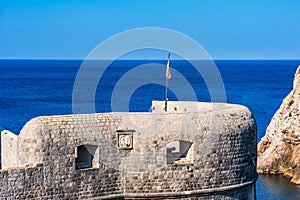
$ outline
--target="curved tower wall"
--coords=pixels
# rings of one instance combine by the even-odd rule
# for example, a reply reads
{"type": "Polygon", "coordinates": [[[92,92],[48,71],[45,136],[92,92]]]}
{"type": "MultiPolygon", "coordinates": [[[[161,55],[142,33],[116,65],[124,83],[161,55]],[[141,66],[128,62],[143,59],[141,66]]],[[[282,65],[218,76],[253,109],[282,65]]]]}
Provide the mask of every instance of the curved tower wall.
{"type": "Polygon", "coordinates": [[[26,198],[33,197],[69,199],[88,198],[155,198],[166,199],[170,198],[229,199],[255,199],[255,182],[257,178],[256,167],[256,124],[248,108],[238,105],[189,102],[168,102],[168,111],[164,112],[164,102],[153,102],[152,113],[117,113],[40,117],[31,120],[25,126],[18,137],[18,141],[15,147],[19,153],[13,158],[18,162],[14,168],[9,167],[0,171],[0,197],[9,197],[26,198]]]}

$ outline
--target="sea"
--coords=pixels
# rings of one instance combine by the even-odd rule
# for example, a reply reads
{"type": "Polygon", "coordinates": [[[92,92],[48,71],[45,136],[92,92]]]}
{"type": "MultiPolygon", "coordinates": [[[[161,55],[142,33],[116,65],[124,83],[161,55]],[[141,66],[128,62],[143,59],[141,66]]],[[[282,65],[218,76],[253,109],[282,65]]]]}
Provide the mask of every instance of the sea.
{"type": "MultiPolygon", "coordinates": [[[[25,60],[1,59],[0,64],[0,125],[6,129],[18,134],[26,122],[35,117],[40,116],[73,114],[72,101],[74,85],[79,70],[83,65],[83,60],[25,60]]],[[[226,102],[248,106],[256,120],[258,127],[258,142],[265,134],[266,128],[285,97],[291,91],[295,72],[300,60],[215,60],[214,62],[220,74],[226,93],[226,102]]],[[[136,76],[126,76],[136,67],[147,64],[149,66],[153,65],[153,69],[147,72],[155,74],[156,64],[166,65],[166,60],[117,60],[112,62],[102,61],[94,61],[94,69],[103,68],[108,63],[98,82],[93,101],[95,112],[104,112],[119,111],[112,108],[111,102],[115,86],[120,84],[121,77],[127,77],[121,87],[121,91],[132,90],[129,86],[139,80],[148,75],[141,74],[138,80],[136,76]]],[[[274,175],[260,175],[256,185],[257,200],[300,200],[300,187],[290,183],[288,178],[274,175]]],[[[134,112],[148,112],[151,107],[151,100],[165,100],[165,86],[148,80],[143,84],[128,93],[132,94],[123,109],[134,112]]],[[[187,60],[175,60],[171,62],[172,77],[169,81],[170,86],[177,76],[172,72],[177,70],[192,87],[198,101],[211,102],[210,91],[203,77],[187,60]]],[[[168,100],[182,100],[178,98],[175,92],[169,89],[168,100]]],[[[162,72],[157,79],[164,80],[166,75],[162,72]]]]}

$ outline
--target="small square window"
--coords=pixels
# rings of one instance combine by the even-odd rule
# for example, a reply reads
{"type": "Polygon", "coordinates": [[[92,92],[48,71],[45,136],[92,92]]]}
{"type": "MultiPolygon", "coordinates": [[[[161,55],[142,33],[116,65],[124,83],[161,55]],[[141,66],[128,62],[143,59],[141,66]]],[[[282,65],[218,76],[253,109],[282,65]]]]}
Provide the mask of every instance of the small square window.
{"type": "Polygon", "coordinates": [[[194,144],[191,142],[179,140],[180,141],[175,141],[168,143],[166,148],[167,152],[167,164],[179,164],[177,165],[183,164],[181,165],[189,164],[193,164],[194,160],[194,144]]]}
{"type": "Polygon", "coordinates": [[[91,168],[93,167],[98,168],[99,166],[99,150],[98,146],[92,145],[80,145],[82,146],[75,147],[75,168],[76,170],[80,169],[91,168]]]}

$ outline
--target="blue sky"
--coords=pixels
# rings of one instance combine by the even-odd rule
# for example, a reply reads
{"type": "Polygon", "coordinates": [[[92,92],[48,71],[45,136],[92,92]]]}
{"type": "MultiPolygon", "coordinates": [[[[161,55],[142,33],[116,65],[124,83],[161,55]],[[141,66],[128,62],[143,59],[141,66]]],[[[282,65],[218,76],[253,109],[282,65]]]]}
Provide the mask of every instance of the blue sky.
{"type": "MultiPolygon", "coordinates": [[[[0,58],[60,58],[64,59],[75,58],[85,58],[94,47],[107,38],[122,31],[134,28],[145,27],[161,27],[173,29],[191,37],[204,47],[211,56],[216,59],[300,59],[300,1],[294,0],[269,0],[261,1],[229,0],[225,1],[211,0],[204,1],[200,0],[181,1],[177,0],[154,0],[150,1],[142,0],[98,0],[81,1],[71,0],[19,0],[0,0],[0,58]]],[[[146,53],[140,53],[140,57],[147,57],[146,53]]],[[[150,55],[155,57],[160,55],[154,53],[150,55]]]]}

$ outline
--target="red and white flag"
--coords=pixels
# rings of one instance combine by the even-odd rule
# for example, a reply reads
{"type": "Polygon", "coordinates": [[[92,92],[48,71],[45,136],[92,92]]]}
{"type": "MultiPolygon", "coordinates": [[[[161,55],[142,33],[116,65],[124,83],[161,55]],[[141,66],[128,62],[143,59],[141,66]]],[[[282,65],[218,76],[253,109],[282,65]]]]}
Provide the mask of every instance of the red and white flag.
{"type": "Polygon", "coordinates": [[[170,65],[170,52],[168,55],[168,59],[166,73],[166,80],[170,80],[171,78],[170,65]]]}

